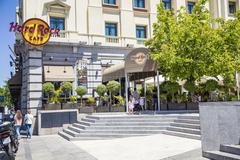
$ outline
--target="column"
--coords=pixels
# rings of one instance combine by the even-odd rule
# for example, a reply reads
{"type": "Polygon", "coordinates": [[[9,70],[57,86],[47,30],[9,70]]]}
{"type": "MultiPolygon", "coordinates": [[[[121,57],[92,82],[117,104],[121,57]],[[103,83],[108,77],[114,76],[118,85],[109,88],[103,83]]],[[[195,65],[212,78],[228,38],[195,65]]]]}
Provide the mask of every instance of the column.
{"type": "Polygon", "coordinates": [[[128,81],[128,75],[125,71],[125,94],[126,108],[126,112],[128,112],[128,85],[129,87],[128,83],[129,79],[128,81]]]}
{"type": "Polygon", "coordinates": [[[42,62],[42,51],[43,50],[34,48],[35,49],[32,49],[28,50],[28,58],[26,61],[26,65],[27,89],[27,109],[30,109],[34,117],[33,129],[33,133],[36,134],[37,134],[37,121],[35,121],[37,118],[37,111],[42,108],[42,81],[43,77],[42,72],[43,72],[42,67],[43,69],[42,62]]]}

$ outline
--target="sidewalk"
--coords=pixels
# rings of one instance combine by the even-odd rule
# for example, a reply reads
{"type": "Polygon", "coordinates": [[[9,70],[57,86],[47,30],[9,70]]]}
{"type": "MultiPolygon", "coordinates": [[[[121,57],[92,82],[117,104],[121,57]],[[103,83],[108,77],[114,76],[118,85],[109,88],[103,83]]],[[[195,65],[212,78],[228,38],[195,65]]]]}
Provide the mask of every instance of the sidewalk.
{"type": "Polygon", "coordinates": [[[64,139],[57,135],[49,136],[34,137],[31,139],[21,139],[20,142],[19,150],[16,157],[16,160],[96,160],[96,158],[95,158],[86,152],[76,146],[72,143],[64,139]]]}

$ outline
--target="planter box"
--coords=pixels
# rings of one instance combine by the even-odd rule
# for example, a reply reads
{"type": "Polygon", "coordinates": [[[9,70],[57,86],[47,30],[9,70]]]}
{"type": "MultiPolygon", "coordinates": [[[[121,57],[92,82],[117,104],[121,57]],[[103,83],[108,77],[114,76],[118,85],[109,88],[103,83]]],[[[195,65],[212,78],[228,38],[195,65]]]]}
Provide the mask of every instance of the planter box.
{"type": "Polygon", "coordinates": [[[100,106],[96,107],[96,112],[109,112],[109,107],[107,106],[100,106]]]}
{"type": "Polygon", "coordinates": [[[85,113],[89,114],[94,112],[94,107],[79,107],[79,113],[85,113]]]}
{"type": "Polygon", "coordinates": [[[75,103],[63,103],[62,105],[62,109],[77,109],[80,105],[81,104],[75,103]]]}
{"type": "Polygon", "coordinates": [[[171,110],[186,110],[186,104],[184,103],[168,103],[168,109],[171,110]]]}
{"type": "Polygon", "coordinates": [[[111,110],[113,112],[125,112],[125,106],[120,106],[122,107],[112,107],[111,110]]]}
{"type": "Polygon", "coordinates": [[[44,110],[61,110],[61,104],[44,104],[44,110]]]}
{"type": "Polygon", "coordinates": [[[187,110],[199,110],[199,104],[196,102],[187,102],[187,110]]]}

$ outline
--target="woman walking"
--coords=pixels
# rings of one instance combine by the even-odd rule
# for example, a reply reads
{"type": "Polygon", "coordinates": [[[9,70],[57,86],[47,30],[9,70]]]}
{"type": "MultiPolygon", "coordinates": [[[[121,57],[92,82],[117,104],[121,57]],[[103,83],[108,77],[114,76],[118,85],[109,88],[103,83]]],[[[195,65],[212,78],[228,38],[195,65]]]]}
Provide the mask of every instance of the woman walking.
{"type": "Polygon", "coordinates": [[[22,114],[20,110],[17,110],[16,115],[15,113],[14,119],[15,125],[14,123],[17,138],[20,139],[21,138],[20,135],[20,130],[22,123],[22,114]]]}
{"type": "Polygon", "coordinates": [[[32,131],[33,116],[34,115],[32,115],[30,110],[28,110],[26,116],[25,114],[24,120],[27,130],[27,138],[30,138],[31,139],[32,134],[31,130],[32,131]]]}

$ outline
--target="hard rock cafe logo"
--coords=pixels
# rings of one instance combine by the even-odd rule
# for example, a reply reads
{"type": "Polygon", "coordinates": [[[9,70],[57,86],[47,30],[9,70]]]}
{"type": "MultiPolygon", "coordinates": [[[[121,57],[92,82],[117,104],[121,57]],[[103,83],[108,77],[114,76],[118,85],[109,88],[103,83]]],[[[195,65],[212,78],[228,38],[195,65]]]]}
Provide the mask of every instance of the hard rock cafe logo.
{"type": "Polygon", "coordinates": [[[44,21],[41,19],[36,18],[32,18],[25,21],[25,22],[22,26],[17,23],[12,22],[11,24],[10,22],[10,27],[9,31],[12,32],[20,32],[25,41],[32,45],[36,46],[40,46],[46,44],[49,40],[52,34],[57,36],[60,30],[57,28],[50,28],[48,24],[44,21]]]}
{"type": "Polygon", "coordinates": [[[136,61],[134,62],[140,65],[145,63],[148,58],[149,57],[145,54],[141,52],[138,53],[130,58],[134,61],[136,61]]]}

